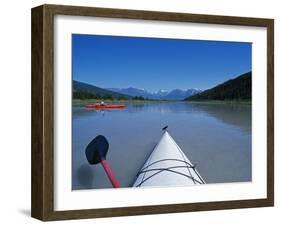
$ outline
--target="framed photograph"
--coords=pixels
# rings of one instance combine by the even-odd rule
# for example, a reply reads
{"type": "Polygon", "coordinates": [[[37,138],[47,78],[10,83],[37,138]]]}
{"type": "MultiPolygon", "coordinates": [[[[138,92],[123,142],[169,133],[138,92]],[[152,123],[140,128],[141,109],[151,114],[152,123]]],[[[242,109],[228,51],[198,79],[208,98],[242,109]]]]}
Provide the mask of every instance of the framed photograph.
{"type": "Polygon", "coordinates": [[[43,221],[88,218],[225,209],[274,206],[274,20],[272,19],[251,18],[115,9],[52,5],[43,5],[32,9],[32,216],[43,221]]]}

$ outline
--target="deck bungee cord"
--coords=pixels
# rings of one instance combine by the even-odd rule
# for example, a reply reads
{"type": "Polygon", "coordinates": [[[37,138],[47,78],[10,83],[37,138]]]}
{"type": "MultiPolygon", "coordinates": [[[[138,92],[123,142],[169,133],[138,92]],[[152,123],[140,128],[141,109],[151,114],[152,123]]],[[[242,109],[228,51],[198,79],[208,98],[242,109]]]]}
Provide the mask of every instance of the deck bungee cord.
{"type": "Polygon", "coordinates": [[[163,134],[159,142],[154,148],[152,152],[143,166],[136,176],[136,179],[133,185],[134,187],[153,186],[165,186],[169,185],[174,186],[179,186],[196,185],[205,184],[205,182],[196,169],[196,164],[192,164],[168,132],[167,130],[168,126],[163,128],[163,134]]]}
{"type": "Polygon", "coordinates": [[[187,177],[187,178],[192,180],[194,184],[205,184],[205,183],[199,174],[195,171],[197,173],[199,180],[192,176],[190,176],[191,174],[190,172],[188,175],[177,171],[172,169],[184,168],[191,169],[195,170],[195,165],[191,165],[191,164],[185,161],[178,159],[162,159],[164,160],[159,160],[149,164],[149,165],[143,168],[138,172],[136,177],[140,176],[142,174],[147,173],[145,172],[158,171],[145,179],[143,177],[140,183],[136,185],[135,186],[135,187],[139,187],[145,182],[154,176],[165,171],[171,172],[174,173],[187,177]],[[188,166],[180,166],[182,165],[177,166],[173,166],[166,168],[152,168],[148,169],[148,168],[157,163],[163,161],[176,161],[181,162],[186,164],[188,166]]]}

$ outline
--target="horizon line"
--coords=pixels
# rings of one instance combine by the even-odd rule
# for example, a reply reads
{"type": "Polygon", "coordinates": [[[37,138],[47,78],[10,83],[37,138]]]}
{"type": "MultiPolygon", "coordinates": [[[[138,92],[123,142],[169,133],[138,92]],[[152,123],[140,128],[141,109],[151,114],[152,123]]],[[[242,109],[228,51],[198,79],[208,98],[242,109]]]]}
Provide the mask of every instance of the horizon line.
{"type": "Polygon", "coordinates": [[[148,91],[150,93],[156,93],[162,90],[167,91],[165,92],[170,92],[174,90],[181,90],[186,91],[190,89],[194,89],[202,91],[207,91],[205,90],[211,89],[230,80],[234,79],[242,75],[252,72],[252,70],[245,72],[237,76],[237,75],[232,77],[227,80],[221,82],[216,85],[213,86],[205,89],[201,89],[196,87],[192,87],[184,89],[178,88],[174,88],[169,90],[165,89],[161,89],[161,88],[156,91],[152,91],[144,88],[140,88],[132,86],[124,87],[104,87],[100,86],[87,82],[79,80],[76,80],[72,78],[72,81],[75,81],[90,85],[95,86],[99,88],[110,90],[108,89],[125,89],[132,88],[142,90],[148,91]]]}

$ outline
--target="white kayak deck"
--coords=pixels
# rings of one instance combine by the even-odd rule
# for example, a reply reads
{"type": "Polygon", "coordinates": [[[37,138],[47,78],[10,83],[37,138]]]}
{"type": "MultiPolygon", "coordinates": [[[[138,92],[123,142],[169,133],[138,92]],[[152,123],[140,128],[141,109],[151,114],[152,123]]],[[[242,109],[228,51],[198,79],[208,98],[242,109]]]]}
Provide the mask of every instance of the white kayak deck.
{"type": "Polygon", "coordinates": [[[186,156],[167,131],[165,131],[162,136],[160,140],[139,172],[135,181],[132,187],[138,187],[149,186],[154,187],[159,186],[163,187],[168,186],[185,186],[196,185],[205,183],[204,181],[195,168],[195,167],[186,156]]]}

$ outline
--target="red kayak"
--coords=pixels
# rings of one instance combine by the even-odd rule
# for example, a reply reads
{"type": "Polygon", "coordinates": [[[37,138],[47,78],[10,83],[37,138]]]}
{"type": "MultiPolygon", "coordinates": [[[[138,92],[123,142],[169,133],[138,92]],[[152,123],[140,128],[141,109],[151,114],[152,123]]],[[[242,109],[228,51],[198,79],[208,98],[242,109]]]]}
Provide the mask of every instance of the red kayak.
{"type": "Polygon", "coordinates": [[[88,109],[106,110],[122,109],[126,108],[126,106],[124,105],[118,104],[120,105],[116,104],[88,104],[84,106],[88,109]]]}

